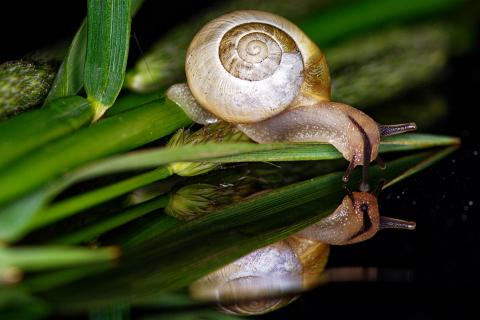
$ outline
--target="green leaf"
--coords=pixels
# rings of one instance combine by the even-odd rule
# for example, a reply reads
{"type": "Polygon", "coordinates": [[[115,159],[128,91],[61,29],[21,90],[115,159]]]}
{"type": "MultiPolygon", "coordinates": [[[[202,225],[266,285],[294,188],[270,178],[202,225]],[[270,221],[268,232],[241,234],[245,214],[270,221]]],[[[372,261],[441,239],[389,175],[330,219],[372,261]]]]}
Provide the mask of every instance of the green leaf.
{"type": "Polygon", "coordinates": [[[452,0],[385,0],[381,1],[369,0],[363,1],[355,1],[343,6],[338,6],[319,14],[311,19],[300,24],[299,27],[320,46],[328,45],[340,39],[353,34],[357,34],[362,31],[377,27],[378,28],[388,24],[404,22],[448,12],[461,5],[464,1],[452,0]]]}
{"type": "Polygon", "coordinates": [[[65,236],[53,240],[52,243],[65,245],[74,244],[89,240],[106,232],[114,229],[153,211],[163,208],[168,204],[168,197],[158,197],[154,199],[130,208],[125,211],[105,220],[96,223],[91,226],[81,229],[75,232],[72,232],[65,236]]]}
{"type": "Polygon", "coordinates": [[[51,88],[45,101],[47,103],[57,98],[71,95],[75,95],[79,92],[83,85],[83,80],[85,57],[87,33],[86,30],[86,24],[84,20],[79,29],[75,35],[69,48],[67,54],[58,71],[51,88]]]}
{"type": "MultiPolygon", "coordinates": [[[[56,203],[37,215],[38,218],[31,222],[30,228],[37,228],[49,224],[67,217],[73,214],[77,213],[114,198],[159,180],[169,177],[172,173],[165,167],[160,167],[152,171],[142,174],[133,177],[105,187],[100,188],[72,197],[60,202],[56,203]]],[[[37,210],[41,209],[39,206],[37,210]]]]}
{"type": "Polygon", "coordinates": [[[72,132],[90,122],[93,117],[92,111],[87,101],[83,98],[76,96],[53,100],[41,109],[25,113],[7,121],[0,123],[0,172],[11,170],[5,167],[13,161],[46,143],[54,140],[72,132]]]}
{"type": "MultiPolygon", "coordinates": [[[[187,146],[169,149],[161,148],[149,150],[136,151],[129,154],[112,157],[98,162],[84,168],[78,175],[90,177],[100,175],[129,170],[145,169],[174,162],[196,161],[225,163],[230,162],[265,162],[280,161],[321,160],[342,159],[342,155],[331,145],[314,143],[286,143],[264,144],[240,143],[208,144],[187,146]]],[[[398,136],[393,136],[381,142],[380,151],[382,153],[422,149],[441,146],[455,145],[459,143],[459,139],[454,137],[420,134],[407,134],[398,136]]]]}
{"type": "Polygon", "coordinates": [[[36,271],[55,268],[68,267],[73,265],[86,264],[98,262],[102,262],[114,259],[118,257],[120,253],[119,249],[116,247],[97,249],[91,249],[80,247],[56,246],[42,246],[40,247],[13,247],[15,248],[0,247],[0,274],[5,270],[9,268],[16,268],[22,271],[36,271]]]}
{"type": "Polygon", "coordinates": [[[130,15],[130,0],[106,0],[102,1],[94,0],[88,0],[87,29],[87,42],[84,77],[84,84],[87,94],[87,98],[96,111],[96,115],[95,120],[100,118],[103,114],[115,101],[122,87],[126,68],[129,47],[130,29],[131,20],[130,15]]]}
{"type": "MultiPolygon", "coordinates": [[[[79,28],[68,50],[68,52],[57,74],[46,100],[46,103],[56,98],[76,94],[81,90],[84,80],[84,70],[87,41],[86,18],[79,28]]],[[[133,16],[142,5],[143,0],[131,0],[131,12],[133,16]]]]}
{"type": "Polygon", "coordinates": [[[141,93],[129,92],[122,96],[117,99],[112,107],[107,110],[105,117],[109,117],[132,109],[144,104],[160,99],[164,98],[165,94],[165,88],[160,90],[148,93],[141,93]]]}

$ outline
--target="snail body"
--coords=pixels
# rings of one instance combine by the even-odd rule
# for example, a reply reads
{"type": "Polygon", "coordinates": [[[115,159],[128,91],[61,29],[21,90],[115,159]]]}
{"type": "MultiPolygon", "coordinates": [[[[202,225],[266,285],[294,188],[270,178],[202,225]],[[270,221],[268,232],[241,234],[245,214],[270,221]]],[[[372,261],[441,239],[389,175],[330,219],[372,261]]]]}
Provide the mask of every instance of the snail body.
{"type": "Polygon", "coordinates": [[[321,275],[327,263],[330,245],[346,245],[364,241],[375,235],[378,230],[388,228],[413,230],[416,223],[380,216],[376,195],[364,192],[348,192],[338,208],[329,216],[285,239],[256,250],[229,264],[199,279],[190,285],[190,292],[193,297],[200,300],[217,301],[219,308],[225,312],[242,315],[248,315],[261,314],[275,310],[293,301],[297,294],[313,287],[322,281],[321,275]]]}
{"type": "Polygon", "coordinates": [[[350,163],[343,180],[347,183],[350,172],[358,165],[364,166],[361,190],[368,191],[368,167],[370,162],[378,159],[378,149],[381,137],[415,130],[417,126],[413,123],[386,126],[380,125],[364,113],[348,105],[329,101],[331,88],[328,67],[324,54],[297,26],[285,19],[270,13],[258,11],[236,11],[212,20],[199,31],[190,44],[185,63],[187,83],[174,85],[167,91],[167,96],[178,104],[195,121],[202,124],[224,121],[234,124],[253,140],[260,143],[273,142],[327,142],[335,146],[350,163]]]}

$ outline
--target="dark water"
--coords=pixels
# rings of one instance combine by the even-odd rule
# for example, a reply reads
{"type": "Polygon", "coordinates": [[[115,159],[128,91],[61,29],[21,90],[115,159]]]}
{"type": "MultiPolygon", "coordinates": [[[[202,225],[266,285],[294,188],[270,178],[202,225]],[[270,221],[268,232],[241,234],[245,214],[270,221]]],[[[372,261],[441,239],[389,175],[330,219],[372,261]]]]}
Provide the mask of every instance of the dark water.
{"type": "MultiPolygon", "coordinates": [[[[312,290],[285,308],[261,317],[263,319],[309,319],[322,317],[392,319],[472,318],[468,314],[477,307],[471,300],[470,289],[476,290],[479,284],[480,202],[478,183],[478,166],[480,162],[479,118],[475,113],[480,106],[478,101],[480,65],[479,61],[480,49],[477,42],[475,50],[467,55],[451,59],[444,79],[434,89],[444,94],[448,102],[448,116],[428,132],[458,136],[462,138],[462,147],[453,154],[432,167],[384,191],[379,198],[381,213],[388,215],[417,221],[417,230],[413,232],[393,231],[382,231],[373,239],[356,245],[332,248],[328,267],[351,266],[375,267],[379,269],[379,280],[375,282],[343,283],[332,283],[312,290]]],[[[85,14],[85,5],[83,1],[65,2],[54,9],[38,3],[19,1],[4,9],[1,24],[3,46],[1,51],[2,61],[16,57],[51,41],[67,38],[75,31],[85,14]]],[[[134,23],[134,31],[142,47],[146,47],[163,30],[176,23],[179,18],[194,14],[205,2],[184,1],[173,5],[168,12],[164,6],[146,1],[149,8],[142,10],[134,23]]],[[[140,50],[135,49],[133,59],[140,54],[140,50]]]]}

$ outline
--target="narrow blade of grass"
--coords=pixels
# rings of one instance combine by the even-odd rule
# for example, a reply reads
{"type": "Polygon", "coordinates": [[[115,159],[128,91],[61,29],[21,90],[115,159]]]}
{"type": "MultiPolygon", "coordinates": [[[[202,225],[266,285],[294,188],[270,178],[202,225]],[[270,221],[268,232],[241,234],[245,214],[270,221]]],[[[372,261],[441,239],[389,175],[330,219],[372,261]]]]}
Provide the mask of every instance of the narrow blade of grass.
{"type": "Polygon", "coordinates": [[[15,248],[0,247],[0,270],[7,268],[17,268],[23,271],[38,271],[48,269],[73,266],[98,262],[102,262],[114,259],[118,257],[120,253],[119,249],[115,247],[96,249],[91,249],[80,247],[58,246],[44,246],[40,247],[13,247],[15,248]]]}
{"type": "Polygon", "coordinates": [[[54,239],[51,243],[66,245],[76,244],[93,238],[106,232],[114,229],[153,211],[163,208],[168,204],[168,197],[162,196],[132,207],[123,212],[112,217],[96,223],[89,227],[84,228],[57,239],[54,239]]]}
{"type": "MultiPolygon", "coordinates": [[[[46,100],[48,102],[56,98],[76,94],[80,91],[83,86],[84,76],[85,57],[86,53],[87,40],[86,19],[82,22],[68,50],[67,55],[61,65],[46,100]]],[[[133,16],[141,6],[144,0],[131,0],[131,10],[133,16]]]]}
{"type": "Polygon", "coordinates": [[[461,5],[464,1],[452,0],[384,0],[380,2],[373,0],[367,0],[365,1],[355,1],[332,9],[321,13],[315,17],[304,22],[299,25],[302,30],[317,43],[322,46],[329,45],[338,40],[375,27],[380,27],[388,24],[399,23],[448,12],[461,5]]]}
{"type": "Polygon", "coordinates": [[[96,111],[95,120],[100,118],[103,114],[114,102],[122,87],[123,83],[128,55],[131,19],[130,14],[130,0],[106,0],[102,1],[90,0],[88,2],[87,27],[87,42],[85,63],[84,82],[87,98],[96,111]]]}
{"type": "MultiPolygon", "coordinates": [[[[175,162],[197,161],[208,162],[258,162],[322,160],[341,159],[342,155],[332,146],[328,144],[304,143],[293,144],[289,143],[263,144],[239,143],[230,144],[207,144],[181,147],[173,149],[158,148],[150,150],[136,151],[126,155],[117,156],[94,163],[77,173],[80,176],[94,176],[128,170],[144,169],[175,162]]],[[[420,134],[411,134],[400,136],[392,136],[381,143],[380,153],[404,151],[459,144],[459,139],[454,137],[420,134]]]]}
{"type": "Polygon", "coordinates": [[[65,218],[71,215],[122,195],[146,185],[165,178],[171,175],[171,173],[167,167],[161,167],[157,169],[102,188],[97,189],[62,201],[53,205],[44,211],[38,213],[37,218],[31,223],[30,228],[38,228],[65,218]]]}
{"type": "Polygon", "coordinates": [[[41,109],[25,113],[7,121],[0,123],[0,172],[12,161],[44,144],[74,131],[90,122],[93,117],[93,113],[88,103],[84,98],[77,96],[72,96],[52,101],[41,109]]]}
{"type": "Polygon", "coordinates": [[[51,88],[45,101],[47,103],[57,98],[71,95],[75,95],[79,92],[83,85],[83,80],[85,56],[87,32],[86,31],[86,24],[84,20],[79,29],[75,35],[69,48],[67,54],[58,71],[51,88]]]}

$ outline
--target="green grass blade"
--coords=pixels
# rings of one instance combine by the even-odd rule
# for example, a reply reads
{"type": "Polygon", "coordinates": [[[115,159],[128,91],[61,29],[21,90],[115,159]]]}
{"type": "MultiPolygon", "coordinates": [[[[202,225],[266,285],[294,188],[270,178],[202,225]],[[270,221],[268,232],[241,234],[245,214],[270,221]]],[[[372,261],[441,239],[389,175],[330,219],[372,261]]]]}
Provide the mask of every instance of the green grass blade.
{"type": "Polygon", "coordinates": [[[165,94],[165,89],[160,90],[148,93],[141,93],[129,92],[122,96],[117,99],[112,107],[108,109],[106,113],[105,112],[105,117],[109,117],[132,109],[144,104],[160,99],[164,98],[165,94]]]}
{"type": "Polygon", "coordinates": [[[127,304],[116,304],[107,308],[95,309],[89,310],[89,315],[88,320],[130,320],[130,306],[127,304]]]}
{"type": "MultiPolygon", "coordinates": [[[[80,91],[83,86],[84,76],[85,57],[86,53],[87,39],[86,21],[83,21],[74,38],[68,50],[67,55],[62,63],[47,97],[46,102],[50,101],[56,98],[76,94],[80,91]]],[[[131,0],[131,11],[133,15],[141,6],[144,0],[131,0]]]]}
{"type": "Polygon", "coordinates": [[[0,206],[27,192],[31,191],[45,183],[87,162],[119,152],[135,148],[160,138],[171,133],[178,128],[189,124],[191,120],[177,107],[171,102],[162,100],[147,104],[143,106],[99,122],[92,126],[77,131],[73,134],[45,147],[13,164],[6,170],[0,171],[0,206]]]}
{"type": "Polygon", "coordinates": [[[439,161],[457,149],[458,149],[458,146],[452,146],[445,149],[436,153],[427,159],[420,162],[406,171],[402,174],[396,177],[385,184],[383,188],[387,188],[397,183],[402,180],[419,172],[439,161]]]}
{"type": "Polygon", "coordinates": [[[23,271],[37,271],[55,268],[66,267],[97,262],[102,262],[114,259],[118,257],[120,253],[118,247],[113,247],[98,249],[91,249],[80,247],[56,246],[43,246],[39,247],[11,247],[13,248],[0,247],[0,271],[9,268],[17,268],[23,271]]]}
{"type": "Polygon", "coordinates": [[[114,229],[131,221],[143,216],[148,213],[165,207],[168,202],[168,197],[163,196],[132,207],[123,212],[112,217],[96,223],[90,227],[86,227],[62,237],[53,240],[51,243],[66,245],[70,245],[80,243],[94,238],[106,232],[114,229]]]}
{"type": "Polygon", "coordinates": [[[30,228],[38,228],[51,223],[65,218],[71,215],[79,212],[122,195],[159,180],[169,177],[171,174],[170,170],[166,167],[162,167],[147,173],[138,175],[120,182],[85,193],[65,200],[55,204],[38,214],[36,219],[31,223],[30,228]]]}
{"type": "MultiPolygon", "coordinates": [[[[94,176],[128,170],[149,168],[174,162],[195,161],[224,163],[229,162],[258,162],[341,159],[342,155],[332,146],[328,144],[302,143],[293,144],[289,143],[263,144],[241,143],[207,144],[179,147],[174,149],[167,149],[163,148],[133,152],[129,154],[112,157],[98,162],[86,167],[82,171],[77,173],[80,176],[94,176]]],[[[392,136],[381,143],[380,153],[422,149],[459,144],[459,139],[454,137],[420,134],[410,134],[401,136],[392,136]]]]}
{"type": "Polygon", "coordinates": [[[353,1],[343,6],[339,6],[323,13],[321,13],[316,17],[302,23],[298,26],[317,43],[321,46],[328,45],[342,38],[373,28],[395,23],[400,23],[448,12],[461,5],[464,1],[452,0],[384,0],[380,2],[373,0],[366,0],[364,1],[353,1]]]}
{"type": "Polygon", "coordinates": [[[87,101],[83,98],[76,96],[72,96],[52,101],[40,110],[25,113],[7,121],[0,123],[0,173],[7,164],[46,143],[72,132],[90,122],[93,117],[93,113],[87,101]]]}
{"type": "Polygon", "coordinates": [[[45,101],[47,103],[57,98],[71,95],[75,95],[79,92],[83,85],[84,64],[85,60],[86,42],[87,34],[85,21],[83,21],[79,29],[75,35],[69,48],[67,54],[58,71],[51,88],[45,101]]]}
{"type": "Polygon", "coordinates": [[[85,63],[84,82],[87,98],[96,111],[96,115],[95,120],[101,117],[106,110],[113,104],[122,87],[126,68],[129,45],[131,17],[130,16],[130,0],[106,0],[102,1],[94,0],[88,0],[87,29],[87,42],[85,63]]]}

